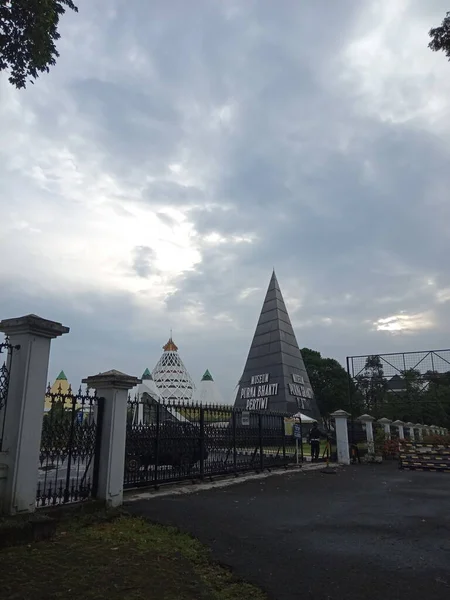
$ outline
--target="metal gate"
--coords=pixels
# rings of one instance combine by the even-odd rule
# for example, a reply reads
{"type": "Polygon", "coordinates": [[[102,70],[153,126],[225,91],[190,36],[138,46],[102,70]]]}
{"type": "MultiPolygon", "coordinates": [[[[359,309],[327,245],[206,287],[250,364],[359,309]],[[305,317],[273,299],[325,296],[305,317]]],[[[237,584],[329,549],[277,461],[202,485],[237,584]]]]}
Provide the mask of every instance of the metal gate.
{"type": "Polygon", "coordinates": [[[13,347],[10,343],[8,336],[5,335],[4,342],[0,343],[0,452],[2,449],[2,445],[4,433],[6,410],[8,399],[10,372],[14,351],[20,349],[19,345],[13,347]]]}
{"type": "Polygon", "coordinates": [[[292,436],[285,436],[285,415],[274,413],[246,411],[229,406],[218,406],[186,404],[175,402],[157,402],[145,393],[142,399],[129,399],[124,481],[124,488],[153,485],[175,481],[202,479],[218,475],[233,474],[253,470],[260,471],[274,467],[286,465],[293,460],[291,450],[292,436]]]}
{"type": "Polygon", "coordinates": [[[78,393],[72,393],[70,386],[67,393],[62,393],[61,386],[56,393],[52,393],[49,385],[45,399],[45,413],[43,418],[40,455],[40,462],[36,498],[37,507],[75,502],[85,500],[94,495],[97,479],[97,462],[100,439],[99,408],[99,400],[94,392],[84,391],[80,388],[78,393]]]}

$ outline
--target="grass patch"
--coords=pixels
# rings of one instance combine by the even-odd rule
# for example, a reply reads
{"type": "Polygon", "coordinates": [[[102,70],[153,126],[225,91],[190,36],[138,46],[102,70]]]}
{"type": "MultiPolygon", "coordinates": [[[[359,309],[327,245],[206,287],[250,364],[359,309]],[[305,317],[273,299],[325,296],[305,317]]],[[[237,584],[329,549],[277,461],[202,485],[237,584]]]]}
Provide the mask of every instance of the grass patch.
{"type": "Polygon", "coordinates": [[[151,524],[142,519],[123,515],[109,521],[104,519],[95,523],[88,519],[73,519],[72,523],[61,521],[56,537],[50,541],[8,548],[0,551],[1,577],[1,600],[36,600],[81,598],[85,600],[199,600],[265,600],[266,596],[260,590],[235,578],[229,570],[210,561],[210,552],[200,542],[174,529],[151,524]]]}

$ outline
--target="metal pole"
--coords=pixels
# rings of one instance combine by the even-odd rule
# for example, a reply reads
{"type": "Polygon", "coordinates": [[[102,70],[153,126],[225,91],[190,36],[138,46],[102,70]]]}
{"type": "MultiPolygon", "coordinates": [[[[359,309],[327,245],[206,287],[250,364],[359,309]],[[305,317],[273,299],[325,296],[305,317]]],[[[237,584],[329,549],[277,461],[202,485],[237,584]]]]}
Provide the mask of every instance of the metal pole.
{"type": "Polygon", "coordinates": [[[263,433],[262,420],[262,416],[260,412],[259,414],[259,440],[260,460],[260,467],[262,472],[264,468],[263,442],[263,433]]]}
{"type": "MultiPolygon", "coordinates": [[[[69,491],[72,462],[73,440],[74,436],[74,422],[76,418],[76,408],[77,396],[72,394],[72,400],[71,421],[69,434],[68,447],[68,457],[66,478],[64,494],[63,502],[65,503],[69,502],[70,498],[70,493],[69,491]]],[[[64,396],[62,396],[62,413],[61,411],[62,422],[64,419],[64,396]]]]}
{"type": "MultiPolygon", "coordinates": [[[[158,489],[158,482],[159,460],[159,453],[160,431],[160,406],[159,402],[156,402],[156,432],[154,450],[155,448],[154,472],[154,487],[158,489]]],[[[149,427],[153,427],[153,423],[150,423],[149,427]]]]}
{"type": "Polygon", "coordinates": [[[296,436],[296,464],[298,467],[299,463],[299,446],[298,439],[296,436]]]}
{"type": "Polygon", "coordinates": [[[203,405],[200,409],[200,424],[199,422],[200,428],[200,479],[203,480],[204,478],[204,465],[205,443],[205,438],[204,415],[204,408],[203,405]]]}
{"type": "Polygon", "coordinates": [[[233,457],[233,462],[234,472],[237,477],[237,451],[236,442],[237,444],[236,437],[236,412],[234,408],[232,410],[232,435],[233,457]]]}
{"type": "Polygon", "coordinates": [[[350,443],[354,445],[354,421],[353,398],[353,379],[350,374],[350,357],[346,356],[346,362],[348,378],[348,385],[349,403],[349,407],[351,415],[351,438],[350,443]]]}

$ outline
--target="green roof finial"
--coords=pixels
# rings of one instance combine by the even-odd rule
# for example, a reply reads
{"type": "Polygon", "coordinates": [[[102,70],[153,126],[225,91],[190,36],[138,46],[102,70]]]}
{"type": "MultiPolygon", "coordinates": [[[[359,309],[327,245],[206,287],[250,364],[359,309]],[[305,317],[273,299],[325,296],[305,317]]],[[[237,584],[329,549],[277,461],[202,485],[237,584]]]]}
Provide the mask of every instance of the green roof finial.
{"type": "Polygon", "coordinates": [[[67,378],[63,370],[62,370],[59,374],[57,378],[56,379],[57,381],[61,381],[62,380],[67,381],[67,378]]]}
{"type": "Polygon", "coordinates": [[[208,369],[207,369],[204,374],[202,378],[202,381],[214,381],[213,378],[208,369]]]}
{"type": "Polygon", "coordinates": [[[152,380],[152,376],[148,368],[146,368],[143,374],[141,379],[144,380],[152,380]]]}

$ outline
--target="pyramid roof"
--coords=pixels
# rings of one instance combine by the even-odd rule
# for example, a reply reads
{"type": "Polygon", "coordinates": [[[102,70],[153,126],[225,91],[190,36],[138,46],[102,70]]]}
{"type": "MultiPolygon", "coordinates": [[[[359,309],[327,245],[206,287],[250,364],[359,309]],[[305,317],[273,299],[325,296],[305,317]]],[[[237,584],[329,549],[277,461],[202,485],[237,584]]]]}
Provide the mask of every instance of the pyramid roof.
{"type": "Polygon", "coordinates": [[[60,393],[64,395],[69,393],[70,385],[64,372],[62,370],[51,386],[49,391],[53,394],[57,394],[60,393]]]}
{"type": "Polygon", "coordinates": [[[264,410],[277,411],[294,414],[300,411],[307,416],[319,421],[320,416],[311,385],[275,272],[273,271],[242,375],[235,400],[235,406],[249,410],[264,410]]]}

